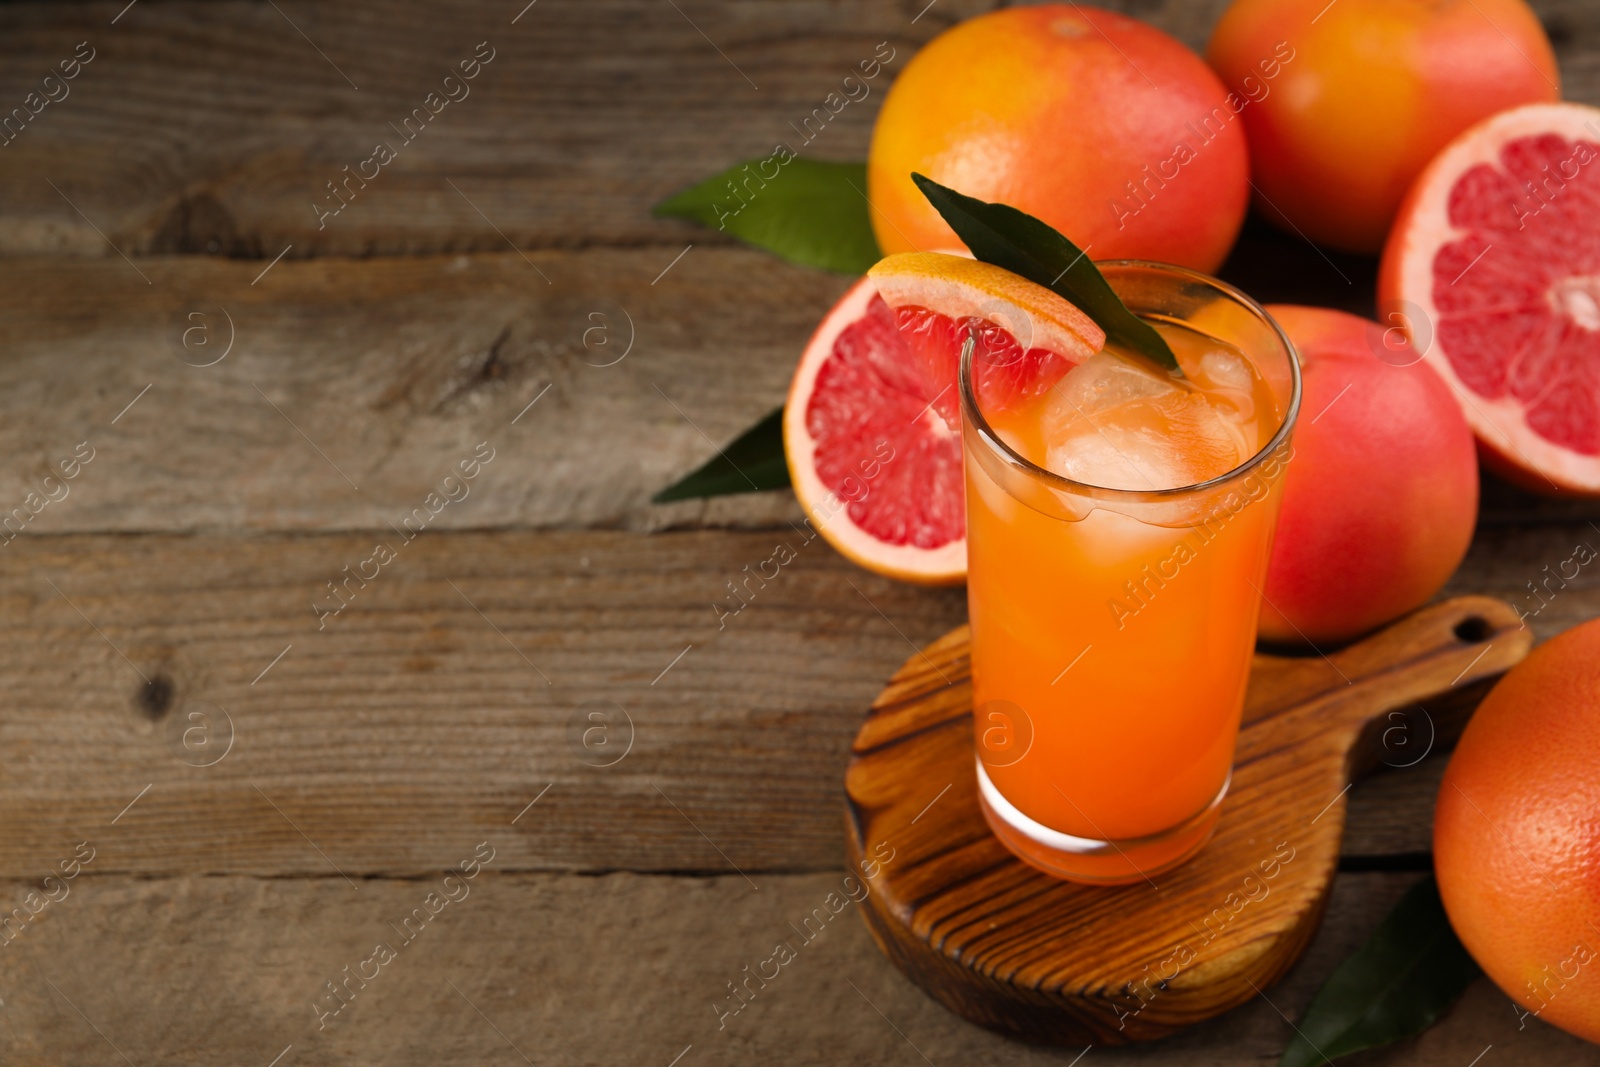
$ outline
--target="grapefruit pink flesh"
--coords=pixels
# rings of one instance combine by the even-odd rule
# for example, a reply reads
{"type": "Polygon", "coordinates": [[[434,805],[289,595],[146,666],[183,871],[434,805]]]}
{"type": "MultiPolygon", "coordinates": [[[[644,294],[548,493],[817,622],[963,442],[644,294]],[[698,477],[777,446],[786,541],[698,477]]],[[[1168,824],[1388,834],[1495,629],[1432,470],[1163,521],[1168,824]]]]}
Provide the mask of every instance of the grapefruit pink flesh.
{"type": "Polygon", "coordinates": [[[864,567],[892,577],[935,585],[965,578],[965,510],[958,375],[961,350],[969,334],[975,337],[975,384],[986,410],[1021,403],[1048,390],[1104,341],[1096,326],[1060,297],[1004,271],[960,257],[911,255],[891,258],[888,274],[865,277],[838,302],[814,335],[796,370],[784,416],[785,447],[796,494],[815,528],[842,553],[864,567]],[[1025,337],[1054,346],[1025,345],[987,314],[1018,325],[1025,337]],[[885,287],[901,306],[892,307],[880,289],[885,287]]]}
{"type": "Polygon", "coordinates": [[[816,441],[815,464],[821,482],[844,499],[854,524],[887,544],[933,549],[965,537],[959,402],[957,384],[961,349],[969,331],[977,335],[978,383],[986,408],[1008,405],[1048,390],[1074,365],[1046,349],[1024,348],[1005,328],[975,317],[959,321],[923,307],[890,308],[879,294],[871,297],[863,317],[842,328],[819,372],[805,412],[806,429],[816,441]],[[882,463],[867,493],[856,500],[864,462],[892,454],[895,459],[882,463]]]}
{"type": "Polygon", "coordinates": [[[1600,494],[1600,284],[1600,109],[1573,104],[1533,105],[1504,112],[1467,131],[1443,151],[1412,189],[1386,249],[1380,279],[1380,297],[1392,325],[1405,321],[1413,341],[1456,392],[1488,458],[1530,487],[1600,494]]]}
{"type": "Polygon", "coordinates": [[[804,414],[808,434],[815,440],[815,467],[822,484],[842,499],[851,520],[866,533],[888,544],[934,549],[964,537],[965,522],[961,492],[961,448],[949,360],[934,346],[909,346],[896,327],[894,312],[874,293],[863,317],[842,328],[818,374],[804,414]],[[864,476],[875,460],[878,468],[870,482],[864,476]]]}
{"type": "Polygon", "coordinates": [[[1588,165],[1600,158],[1600,143],[1545,134],[1515,138],[1500,148],[1500,167],[1481,162],[1463,175],[1449,192],[1449,218],[1463,235],[1439,248],[1433,263],[1433,290],[1439,315],[1437,340],[1460,380],[1476,393],[1490,399],[1509,395],[1524,405],[1528,426],[1547,440],[1585,455],[1600,455],[1600,361],[1594,358],[1600,338],[1600,182],[1588,165]],[[1543,180],[1552,182],[1547,201],[1525,194],[1543,180]],[[1563,169],[1574,175],[1562,181],[1563,169]]]}

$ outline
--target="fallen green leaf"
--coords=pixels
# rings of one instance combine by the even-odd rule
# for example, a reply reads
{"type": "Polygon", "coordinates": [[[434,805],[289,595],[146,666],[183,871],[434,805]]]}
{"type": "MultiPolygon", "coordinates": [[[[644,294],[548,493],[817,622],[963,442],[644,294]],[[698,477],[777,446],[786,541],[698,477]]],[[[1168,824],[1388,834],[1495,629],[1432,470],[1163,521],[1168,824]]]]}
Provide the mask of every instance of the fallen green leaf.
{"type": "Polygon", "coordinates": [[[1451,929],[1432,875],[1412,887],[1383,921],[1369,940],[1335,970],[1313,999],[1278,1067],[1308,1067],[1361,1050],[1388,1044],[1421,1033],[1439,1019],[1481,972],[1451,929]]]}
{"type": "Polygon", "coordinates": [[[818,161],[776,154],[733,167],[656,205],[654,215],[687,218],[727,233],[795,263],[845,273],[862,273],[881,257],[870,223],[866,189],[866,164],[818,161]]]}
{"type": "Polygon", "coordinates": [[[782,433],[783,410],[782,406],[751,427],[695,471],[652,497],[654,504],[687,499],[744,493],[785,487],[791,484],[785,457],[782,433]]]}
{"type": "Polygon", "coordinates": [[[1174,354],[1160,334],[1126,307],[1085,252],[1044,222],[1009,205],[989,203],[961,194],[919,174],[911,175],[915,183],[978,260],[999,266],[1053,291],[1079,308],[1104,330],[1108,341],[1120,343],[1171,370],[1180,370],[1174,354]]]}

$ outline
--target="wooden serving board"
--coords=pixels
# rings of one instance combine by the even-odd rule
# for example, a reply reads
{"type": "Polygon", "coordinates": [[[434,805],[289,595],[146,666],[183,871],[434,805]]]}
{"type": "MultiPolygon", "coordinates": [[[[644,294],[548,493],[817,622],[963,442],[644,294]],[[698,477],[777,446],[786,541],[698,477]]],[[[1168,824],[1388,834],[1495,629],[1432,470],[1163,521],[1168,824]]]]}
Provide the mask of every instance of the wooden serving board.
{"type": "Polygon", "coordinates": [[[991,835],[977,806],[967,628],[956,629],[909,659],[878,698],[856,738],[846,779],[848,853],[870,890],[863,913],[880,948],[908,977],[936,1000],[973,1022],[1031,1040],[1063,1044],[1118,1044],[1156,1039],[1245,1003],[1285,973],[1310,941],[1326,903],[1338,858],[1348,788],[1357,777],[1381,765],[1410,766],[1435,746],[1452,742],[1492,680],[1526,655],[1533,638],[1509,604],[1488,597],[1462,597],[1430,606],[1331,656],[1256,655],[1238,743],[1234,775],[1215,837],[1192,861],[1151,881],[1115,888],[1081,886],[1052,879],[1017,860],[991,835]]]}

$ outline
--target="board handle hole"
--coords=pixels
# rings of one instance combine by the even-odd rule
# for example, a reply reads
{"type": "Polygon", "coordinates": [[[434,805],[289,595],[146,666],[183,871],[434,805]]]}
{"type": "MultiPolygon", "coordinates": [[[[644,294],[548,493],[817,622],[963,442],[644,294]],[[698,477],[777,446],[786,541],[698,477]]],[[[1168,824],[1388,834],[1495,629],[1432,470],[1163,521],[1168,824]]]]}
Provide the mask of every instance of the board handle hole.
{"type": "Polygon", "coordinates": [[[1492,629],[1488,621],[1480,616],[1470,616],[1460,622],[1453,628],[1453,632],[1458,639],[1466,643],[1478,643],[1486,639],[1491,634],[1492,629]]]}

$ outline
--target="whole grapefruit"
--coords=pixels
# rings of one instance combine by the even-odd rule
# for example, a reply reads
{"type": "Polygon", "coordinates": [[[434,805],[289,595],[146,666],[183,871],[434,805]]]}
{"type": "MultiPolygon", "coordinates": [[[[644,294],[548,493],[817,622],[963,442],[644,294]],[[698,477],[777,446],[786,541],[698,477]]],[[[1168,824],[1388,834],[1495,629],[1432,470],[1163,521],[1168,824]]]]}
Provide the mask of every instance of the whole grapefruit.
{"type": "Polygon", "coordinates": [[[1264,590],[1260,635],[1269,642],[1296,643],[1344,642],[1424,604],[1434,596],[1460,564],[1474,533],[1479,484],[1474,437],[1450,389],[1426,363],[1392,357],[1378,323],[1336,310],[1272,304],[1268,309],[1297,347],[1303,368],[1303,401],[1286,472],[1280,517],[1264,590]]]}
{"type": "Polygon", "coordinates": [[[1246,128],[1258,205],[1267,217],[1318,242],[1355,252],[1372,253],[1381,249],[1399,204],[1418,173],[1447,142],[1474,123],[1507,107],[1559,99],[1559,80],[1552,48],[1536,16],[1523,0],[1273,0],[1236,0],[1217,24],[1206,54],[1228,88],[1250,100],[1240,115],[1246,128]]]}
{"type": "Polygon", "coordinates": [[[868,190],[874,229],[884,253],[949,249],[961,243],[910,180],[915,171],[968,195],[1005,203],[1043,219],[1098,259],[1143,258],[1214,272],[1236,239],[1248,202],[1248,159],[1244,133],[1221,82],[1199,57],[1176,39],[1128,16],[1076,4],[1047,4],[998,10],[959,24],[931,40],[898,75],[877,118],[868,159],[868,190]]]}
{"type": "Polygon", "coordinates": [[[1434,832],[1435,869],[1445,910],[1465,947],[1494,982],[1529,1013],[1589,1041],[1600,1041],[1600,620],[1591,620],[1542,645],[1498,683],[1471,719],[1446,769],[1436,808],[1434,832]]]}

